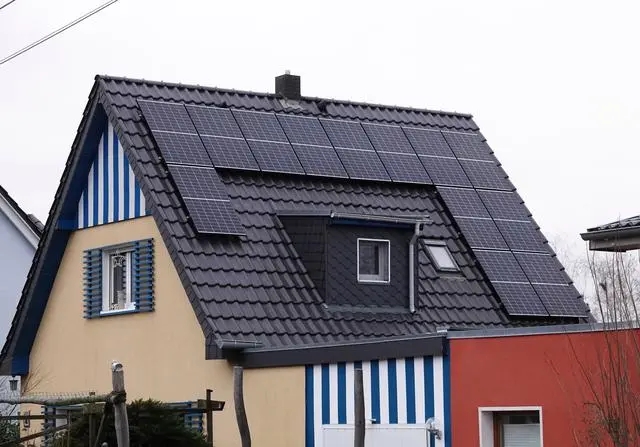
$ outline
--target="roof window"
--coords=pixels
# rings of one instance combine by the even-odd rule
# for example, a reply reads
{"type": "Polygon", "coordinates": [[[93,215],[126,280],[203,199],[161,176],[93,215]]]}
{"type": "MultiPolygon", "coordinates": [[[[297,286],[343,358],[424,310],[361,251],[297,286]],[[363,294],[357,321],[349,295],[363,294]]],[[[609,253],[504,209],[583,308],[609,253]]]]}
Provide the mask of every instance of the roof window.
{"type": "Polygon", "coordinates": [[[358,282],[385,283],[389,283],[390,279],[390,240],[357,238],[357,246],[358,282]]]}
{"type": "Polygon", "coordinates": [[[456,272],[460,270],[445,242],[441,241],[427,240],[424,241],[431,259],[437,270],[441,271],[456,272]]]}

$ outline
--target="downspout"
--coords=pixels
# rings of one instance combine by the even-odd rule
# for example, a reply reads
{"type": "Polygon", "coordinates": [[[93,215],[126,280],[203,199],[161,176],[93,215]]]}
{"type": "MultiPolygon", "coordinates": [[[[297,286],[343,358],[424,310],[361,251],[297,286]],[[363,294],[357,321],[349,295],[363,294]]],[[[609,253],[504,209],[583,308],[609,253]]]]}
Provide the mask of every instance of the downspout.
{"type": "Polygon", "coordinates": [[[409,304],[410,312],[413,313],[415,312],[415,245],[418,239],[422,232],[423,223],[417,221],[414,228],[414,234],[413,234],[409,244],[409,304]]]}

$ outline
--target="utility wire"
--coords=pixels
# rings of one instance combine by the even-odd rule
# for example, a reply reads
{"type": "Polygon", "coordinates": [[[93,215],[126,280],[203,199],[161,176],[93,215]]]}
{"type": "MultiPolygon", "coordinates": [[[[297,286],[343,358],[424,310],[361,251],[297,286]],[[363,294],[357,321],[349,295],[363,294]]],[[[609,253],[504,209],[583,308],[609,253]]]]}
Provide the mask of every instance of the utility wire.
{"type": "Polygon", "coordinates": [[[7,2],[0,6],[0,10],[1,10],[8,6],[16,1],[17,0],[11,0],[7,2]]]}
{"type": "Polygon", "coordinates": [[[59,34],[76,25],[118,1],[119,0],[109,0],[109,1],[80,17],[47,35],[25,47],[6,57],[0,61],[0,66],[7,62],[43,43],[59,34]]]}

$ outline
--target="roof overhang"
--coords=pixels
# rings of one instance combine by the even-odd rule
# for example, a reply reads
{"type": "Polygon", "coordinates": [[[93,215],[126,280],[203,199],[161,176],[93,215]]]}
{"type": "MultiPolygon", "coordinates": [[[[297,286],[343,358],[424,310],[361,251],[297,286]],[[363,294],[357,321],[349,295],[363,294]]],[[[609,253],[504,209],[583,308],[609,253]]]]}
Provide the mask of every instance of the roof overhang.
{"type": "Polygon", "coordinates": [[[257,368],[287,366],[300,366],[314,364],[361,361],[390,358],[398,358],[422,356],[442,356],[447,354],[447,337],[445,332],[441,334],[431,334],[415,337],[397,337],[377,338],[333,344],[321,344],[309,346],[300,346],[285,348],[252,348],[226,351],[224,355],[230,362],[235,363],[247,368],[257,368]]]}
{"type": "Polygon", "coordinates": [[[589,242],[589,249],[593,251],[620,252],[631,250],[640,249],[640,226],[632,226],[632,227],[601,230],[589,231],[580,234],[582,239],[589,242]]]}
{"type": "Polygon", "coordinates": [[[40,236],[40,233],[34,229],[33,223],[21,209],[17,207],[17,204],[12,203],[13,201],[9,196],[2,193],[3,189],[0,189],[0,212],[6,215],[9,220],[34,249],[37,248],[40,236]]]}

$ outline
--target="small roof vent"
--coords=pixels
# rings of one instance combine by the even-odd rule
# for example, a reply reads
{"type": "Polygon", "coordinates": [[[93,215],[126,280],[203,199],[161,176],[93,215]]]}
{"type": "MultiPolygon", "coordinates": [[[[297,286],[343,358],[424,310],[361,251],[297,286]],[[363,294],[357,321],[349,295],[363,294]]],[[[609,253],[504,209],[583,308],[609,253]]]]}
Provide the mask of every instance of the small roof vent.
{"type": "Polygon", "coordinates": [[[300,76],[290,74],[289,70],[285,70],[285,74],[275,77],[275,93],[284,97],[288,99],[294,100],[298,100],[301,98],[300,81],[300,76]]]}

